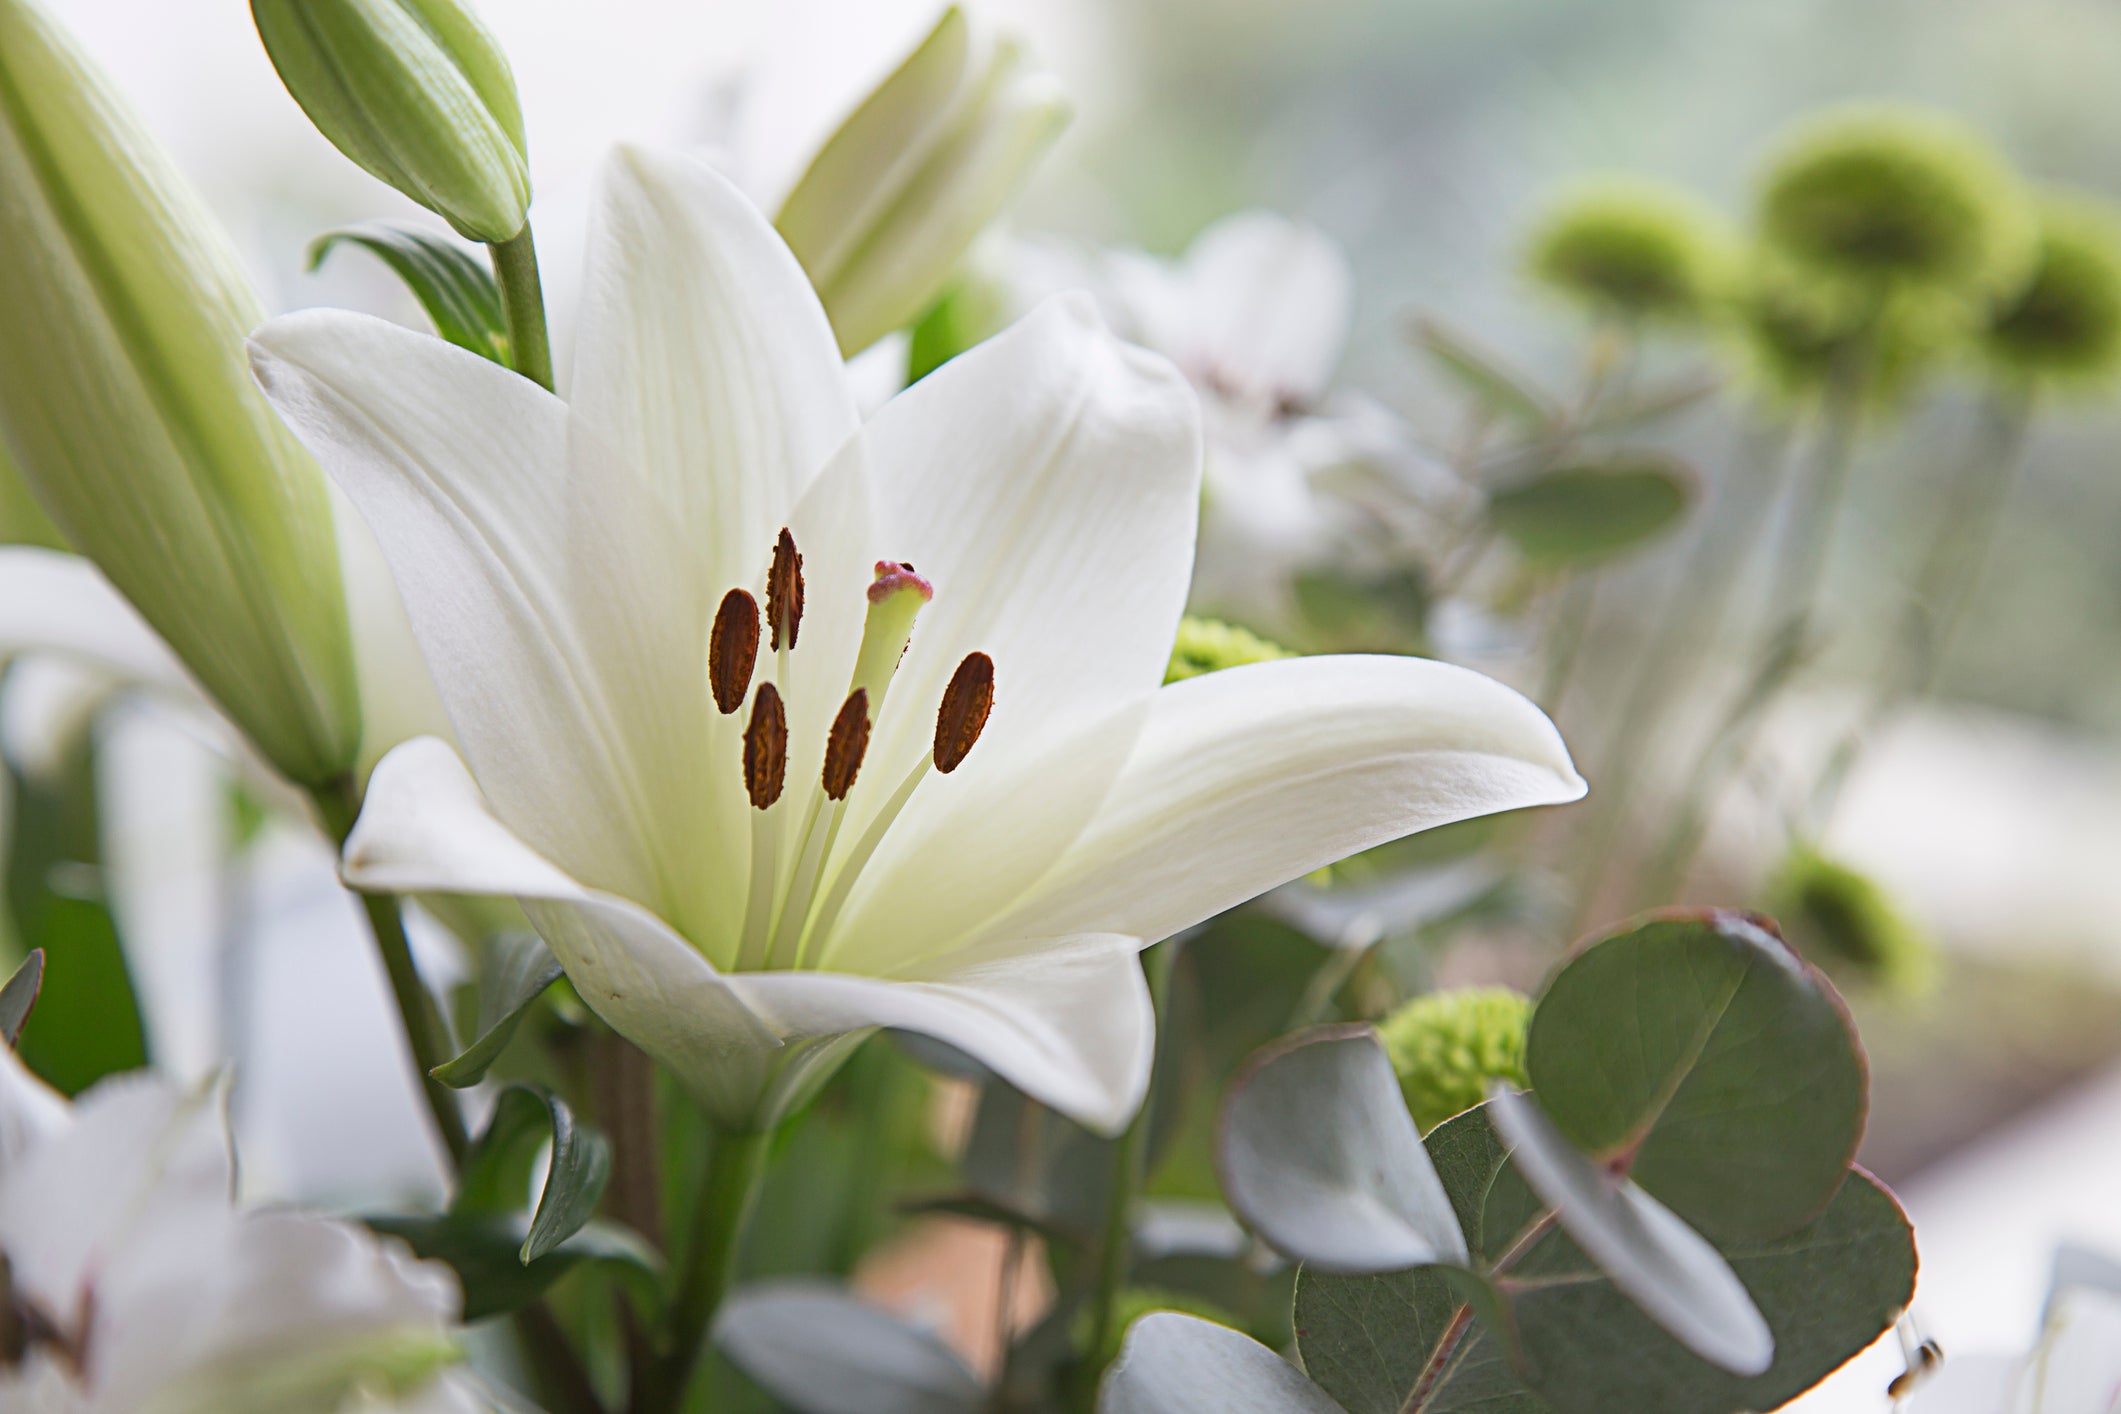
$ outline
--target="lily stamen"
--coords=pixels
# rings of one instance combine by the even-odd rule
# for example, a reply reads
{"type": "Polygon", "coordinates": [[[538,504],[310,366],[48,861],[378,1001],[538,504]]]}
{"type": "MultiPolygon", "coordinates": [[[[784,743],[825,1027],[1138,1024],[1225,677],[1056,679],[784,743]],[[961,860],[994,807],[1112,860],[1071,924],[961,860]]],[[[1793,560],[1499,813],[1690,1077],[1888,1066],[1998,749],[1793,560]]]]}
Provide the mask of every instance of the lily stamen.
{"type": "Polygon", "coordinates": [[[750,802],[753,806],[751,836],[751,875],[737,965],[740,969],[755,970],[766,965],[773,888],[778,868],[778,823],[769,810],[779,799],[785,782],[787,733],[785,711],[778,689],[770,682],[758,686],[744,741],[744,775],[750,802]]]}
{"type": "Polygon", "coordinates": [[[961,661],[946,689],[939,710],[933,750],[933,763],[940,773],[950,774],[963,762],[980,737],[993,706],[994,666],[990,655],[976,650],[961,661]]]}
{"type": "Polygon", "coordinates": [[[791,650],[795,647],[804,610],[804,585],[801,556],[789,530],[785,526],[779,533],[768,574],[766,616],[771,629],[771,646],[775,651],[791,650]]]}
{"type": "Polygon", "coordinates": [[[724,597],[715,616],[710,635],[708,669],[710,687],[717,709],[724,715],[733,714],[743,706],[755,669],[761,634],[759,610],[754,596],[741,589],[731,589],[724,597]]]}
{"type": "Polygon", "coordinates": [[[857,688],[850,694],[830,728],[821,781],[826,795],[835,802],[844,800],[853,787],[869,743],[871,728],[866,690],[857,688]]]}

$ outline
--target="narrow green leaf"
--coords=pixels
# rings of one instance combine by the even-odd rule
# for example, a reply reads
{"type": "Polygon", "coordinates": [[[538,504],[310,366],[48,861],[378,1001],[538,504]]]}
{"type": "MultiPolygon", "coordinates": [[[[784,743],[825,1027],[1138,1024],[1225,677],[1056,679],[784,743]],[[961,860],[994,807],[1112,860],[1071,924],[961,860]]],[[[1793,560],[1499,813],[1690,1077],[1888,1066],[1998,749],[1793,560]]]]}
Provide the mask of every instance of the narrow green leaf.
{"type": "Polygon", "coordinates": [[[466,1164],[450,1209],[453,1216],[506,1215],[519,1212],[528,1197],[530,1164],[548,1137],[551,1145],[541,1196],[519,1251],[519,1264],[528,1266],[559,1247],[590,1220],[612,1172],[610,1146],[602,1134],[577,1124],[570,1110],[558,1096],[542,1088],[516,1084],[502,1091],[485,1132],[479,1137],[466,1164]]]}
{"type": "Polygon", "coordinates": [[[1558,416],[1555,406],[1526,379],[1461,335],[1429,317],[1418,317],[1408,327],[1412,341],[1432,358],[1438,369],[1490,411],[1538,430],[1550,426],[1558,416]]]}
{"type": "Polygon", "coordinates": [[[490,270],[471,253],[440,234],[397,223],[373,222],[330,231],[314,239],[308,251],[308,268],[314,272],[338,245],[351,242],[377,256],[408,286],[445,340],[504,366],[513,367],[498,287],[490,270]]]}
{"type": "Polygon", "coordinates": [[[13,1046],[37,998],[43,973],[45,955],[41,947],[31,951],[4,985],[0,985],[0,1036],[9,1047],[13,1046]]]}
{"type": "Polygon", "coordinates": [[[1604,465],[1569,467],[1542,474],[1490,496],[1488,520],[1525,560],[1539,568],[1577,567],[1612,559],[1642,547],[1677,526],[1694,497],[1693,476],[1679,464],[1661,459],[1638,458],[1604,465]]]}
{"type": "Polygon", "coordinates": [[[609,1264],[624,1274],[640,1273],[639,1290],[652,1300],[659,1261],[637,1235],[622,1227],[601,1221],[589,1223],[552,1249],[526,1264],[519,1257],[528,1237],[529,1223],[524,1214],[450,1214],[436,1215],[375,1215],[361,1219],[372,1230],[404,1240],[419,1257],[441,1261],[455,1269],[464,1291],[466,1323],[513,1311],[537,1298],[558,1279],[584,1263],[609,1264]]]}
{"type": "Polygon", "coordinates": [[[1628,1159],[1630,1177],[1709,1238],[1778,1236],[1817,1216],[1836,1190],[1861,1138],[1866,1109],[1867,1069],[1850,1021],[1825,978],[1795,955],[1762,919],[1729,912],[1689,911],[1657,916],[1591,945],[1557,971],[1536,1006],[1528,1037],[1527,1066],[1535,1091],[1554,1124],[1577,1146],[1604,1159],[1628,1159]]]}
{"type": "Polygon", "coordinates": [[[534,934],[507,934],[493,940],[486,949],[479,981],[474,1041],[461,1054],[433,1069],[432,1077],[453,1088],[465,1088],[478,1084],[509,1042],[528,1008],[563,972],[543,941],[534,934]]]}

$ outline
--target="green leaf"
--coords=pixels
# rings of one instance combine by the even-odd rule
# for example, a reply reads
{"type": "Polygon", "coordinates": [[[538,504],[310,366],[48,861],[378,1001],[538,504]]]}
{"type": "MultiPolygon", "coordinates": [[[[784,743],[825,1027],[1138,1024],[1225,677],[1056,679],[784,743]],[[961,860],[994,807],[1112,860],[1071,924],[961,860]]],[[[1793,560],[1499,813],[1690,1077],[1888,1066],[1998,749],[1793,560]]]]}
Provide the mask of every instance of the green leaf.
{"type": "Polygon", "coordinates": [[[1629,1176],[1709,1238],[1778,1236],[1810,1220],[1833,1197],[1860,1140],[1866,1109],[1866,1065],[1848,1016],[1822,976],[1794,954],[1762,920],[1737,913],[1702,911],[1660,915],[1593,944],[1560,968],[1536,1004],[1528,1038],[1527,1069],[1542,1106],[1568,1140],[1604,1161],[1627,1160],[1629,1176]]]}
{"type": "Polygon", "coordinates": [[[434,1068],[431,1074],[447,1086],[465,1088],[478,1084],[507,1045],[528,1008],[562,973],[561,966],[536,934],[504,934],[487,945],[479,979],[474,1041],[460,1055],[434,1068]]]}
{"type": "Polygon", "coordinates": [[[373,222],[330,231],[314,239],[308,251],[308,268],[314,272],[340,243],[352,243],[379,257],[408,286],[445,340],[504,366],[512,366],[505,321],[497,285],[489,269],[467,250],[440,234],[397,223],[373,222]]]}
{"type": "Polygon", "coordinates": [[[1488,510],[1489,523],[1532,565],[1539,568],[1575,567],[1605,561],[1638,549],[1678,525],[1694,496],[1693,477],[1679,464],[1644,457],[1609,465],[1569,467],[1547,472],[1491,495],[1488,510]]]}
{"type": "Polygon", "coordinates": [[[1544,1414],[1547,1406],[1518,1380],[1504,1345],[1483,1324],[1455,1325],[1466,1299],[1447,1268],[1422,1267],[1403,1272],[1368,1276],[1331,1275],[1306,1268],[1299,1272],[1295,1298],[1295,1326],[1304,1369],[1351,1414],[1401,1414],[1448,1335],[1453,1342],[1430,1389],[1429,1414],[1476,1411],[1480,1414],[1544,1414]]]}
{"type": "Polygon", "coordinates": [[[40,948],[32,950],[4,985],[0,985],[0,1037],[12,1048],[37,998],[44,970],[44,951],[40,948]]]}
{"type": "Polygon", "coordinates": [[[502,1091],[486,1131],[479,1137],[464,1168],[451,1209],[452,1216],[506,1215],[517,1212],[527,1200],[530,1163],[549,1136],[551,1148],[537,1210],[520,1247],[519,1264],[529,1266],[561,1245],[589,1221],[611,1175],[611,1153],[608,1141],[599,1132],[579,1126],[561,1098],[543,1088],[516,1084],[502,1091]]]}
{"type": "Polygon", "coordinates": [[[1551,402],[1526,379],[1464,337],[1429,317],[1416,318],[1408,329],[1412,340],[1432,358],[1439,370],[1492,413],[1540,430],[1550,426],[1559,415],[1551,402]]]}
{"type": "Polygon", "coordinates": [[[643,1294],[651,1294],[659,1263],[653,1252],[631,1230],[603,1221],[590,1222],[551,1250],[525,1264],[520,1256],[528,1238],[529,1222],[524,1214],[450,1214],[438,1215],[374,1215],[361,1219],[371,1230],[404,1240],[419,1257],[445,1262],[456,1271],[464,1291],[466,1323],[513,1311],[537,1298],[558,1279],[584,1263],[608,1264],[623,1274],[638,1274],[643,1294]]]}

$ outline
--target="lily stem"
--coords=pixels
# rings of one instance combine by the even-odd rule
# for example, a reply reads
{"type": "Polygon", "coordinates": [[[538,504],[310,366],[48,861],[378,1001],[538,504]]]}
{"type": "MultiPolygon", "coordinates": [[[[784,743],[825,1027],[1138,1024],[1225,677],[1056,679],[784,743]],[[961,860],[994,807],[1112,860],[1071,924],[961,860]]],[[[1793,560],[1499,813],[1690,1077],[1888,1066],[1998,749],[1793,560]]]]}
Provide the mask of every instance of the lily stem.
{"type": "MultiPolygon", "coordinates": [[[[359,897],[389,983],[435,1127],[447,1151],[452,1171],[462,1169],[470,1150],[469,1137],[454,1092],[432,1077],[431,1071],[451,1058],[451,1048],[441,1014],[417,969],[396,897],[388,894],[358,892],[359,897]]],[[[342,850],[360,810],[361,792],[350,776],[343,776],[316,790],[312,799],[332,836],[342,850]]]]}
{"type": "MultiPolygon", "coordinates": [[[[1084,1355],[1093,1367],[1110,1347],[1118,1308],[1118,1299],[1131,1265],[1133,1210],[1146,1173],[1148,1140],[1152,1115],[1154,1080],[1153,1072],[1149,1091],[1115,1148],[1113,1175],[1100,1251],[1089,1341],[1084,1355]]],[[[1141,962],[1148,988],[1160,1044],[1177,945],[1176,940],[1167,940],[1143,952],[1141,962]]],[[[1094,1403],[1097,1370],[1092,1368],[1085,1382],[1084,1408],[1094,1403]]]]}
{"type": "Polygon", "coordinates": [[[709,1162],[702,1211],[670,1313],[668,1351],[632,1396],[631,1414],[671,1414],[680,1409],[717,1311],[733,1280],[738,1253],[757,1199],[773,1137],[771,1129],[751,1132],[718,1132],[709,1162]]]}
{"type": "Polygon", "coordinates": [[[556,387],[537,257],[531,228],[527,221],[521,231],[508,241],[488,246],[509,337],[510,358],[515,370],[551,392],[556,387]]]}

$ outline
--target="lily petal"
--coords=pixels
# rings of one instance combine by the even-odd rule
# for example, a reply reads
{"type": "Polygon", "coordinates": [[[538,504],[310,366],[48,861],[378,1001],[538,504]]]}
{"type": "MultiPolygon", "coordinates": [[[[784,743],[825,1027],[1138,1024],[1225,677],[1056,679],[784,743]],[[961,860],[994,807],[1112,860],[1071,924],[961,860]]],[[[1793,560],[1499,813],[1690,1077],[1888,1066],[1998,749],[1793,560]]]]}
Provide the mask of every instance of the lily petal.
{"type": "Polygon", "coordinates": [[[781,1044],[699,952],[659,918],[626,899],[582,885],[518,836],[493,813],[461,759],[437,738],[418,738],[395,749],[379,763],[370,781],[363,813],[347,844],[342,867],[346,881],[356,888],[404,893],[435,892],[517,897],[586,1003],[619,1031],[672,1069],[704,1102],[737,1113],[763,1068],[762,1054],[781,1044]]]}
{"type": "Polygon", "coordinates": [[[1110,1134],[1125,1126],[1146,1093],[1154,1044],[1154,1015],[1138,961],[1139,940],[1113,935],[1086,935],[1015,949],[956,954],[916,974],[891,980],[827,972],[736,973],[727,983],[786,1037],[824,1036],[875,1025],[902,1028],[943,1040],[981,1061],[1026,1094],[1098,1131],[1110,1134]]]}
{"type": "Polygon", "coordinates": [[[1480,815],[1577,799],[1586,790],[1555,727],[1537,707],[1507,687],[1466,669],[1416,658],[1353,655],[1301,658],[1238,667],[1181,682],[1156,694],[1145,729],[1122,717],[1117,729],[1141,732],[1138,744],[1094,819],[1012,916],[992,926],[996,936],[1032,936],[1105,931],[1161,939],[1325,864],[1407,834],[1480,815]]]}
{"type": "Polygon", "coordinates": [[[736,187],[698,160],[626,147],[606,167],[588,260],[570,401],[587,427],[648,482],[697,556],[716,594],[759,571],[798,494],[860,423],[831,328],[802,268],[766,219],[736,187]]]}
{"type": "Polygon", "coordinates": [[[253,363],[264,389],[376,530],[459,739],[496,807],[536,848],[594,886],[663,906],[666,880],[681,878],[703,893],[724,882],[711,869],[728,852],[710,851],[676,869],[661,852],[701,838],[707,734],[701,690],[707,606],[687,575],[687,558],[651,498],[619,482],[626,468],[611,463],[591,485],[569,466],[569,409],[530,381],[442,341],[363,316],[311,310],[273,321],[253,336],[253,363]]]}
{"type": "Polygon", "coordinates": [[[57,653],[188,700],[202,702],[206,699],[161,638],[89,560],[73,554],[32,546],[0,546],[0,658],[24,651],[57,653]]]}
{"type": "Polygon", "coordinates": [[[1312,227],[1269,212],[1251,210],[1228,217],[1203,232],[1190,246],[1181,268],[1190,327],[1181,335],[1196,357],[1238,391],[1275,403],[1312,404],[1325,392],[1345,346],[1352,306],[1353,279],[1345,256],[1332,240],[1312,227]]]}

